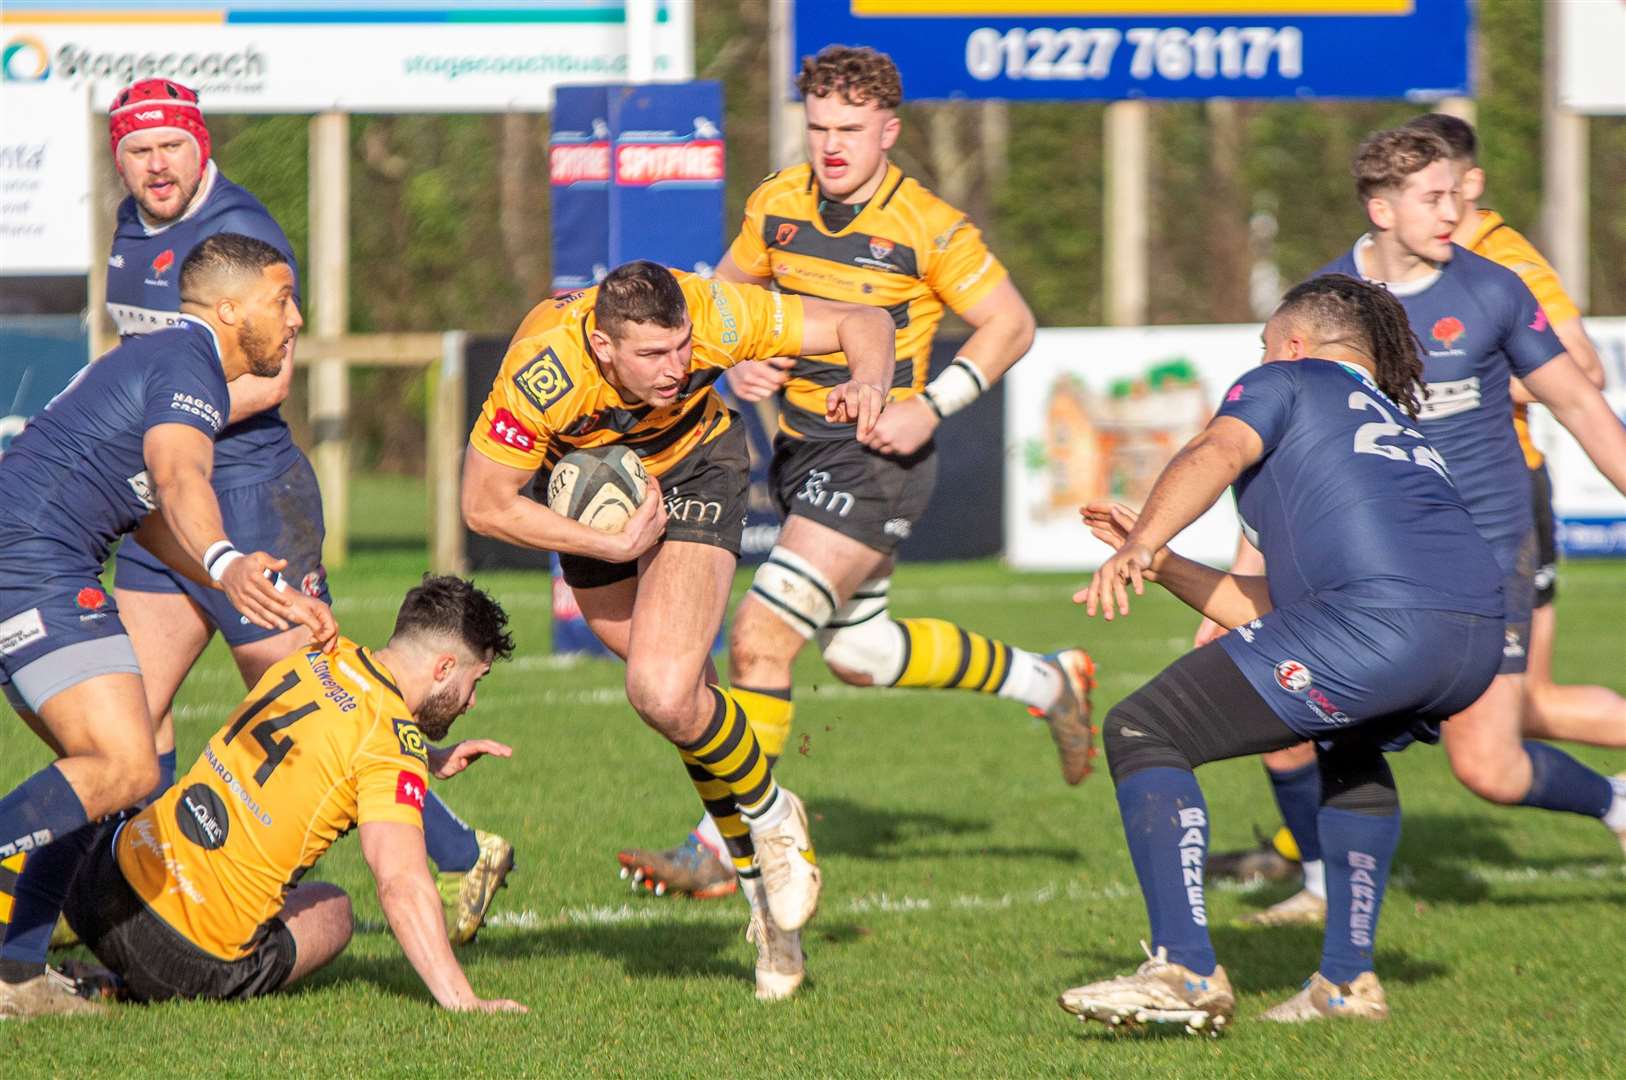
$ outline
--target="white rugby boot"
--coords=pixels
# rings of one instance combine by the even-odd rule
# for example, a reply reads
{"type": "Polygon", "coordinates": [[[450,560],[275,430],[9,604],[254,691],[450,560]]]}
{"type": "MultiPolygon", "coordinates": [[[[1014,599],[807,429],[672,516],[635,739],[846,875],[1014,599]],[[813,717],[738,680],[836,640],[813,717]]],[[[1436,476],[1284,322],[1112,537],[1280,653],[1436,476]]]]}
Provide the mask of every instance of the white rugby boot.
{"type": "Polygon", "coordinates": [[[805,977],[805,957],[801,947],[799,931],[783,931],[776,926],[767,909],[766,893],[761,880],[742,879],[741,884],[749,902],[751,915],[746,934],[747,940],[757,948],[755,997],[760,1001],[775,1001],[793,996],[805,977]]]}
{"type": "Polygon", "coordinates": [[[1375,973],[1365,971],[1348,983],[1336,984],[1327,979],[1318,971],[1307,980],[1298,994],[1261,1014],[1260,1019],[1273,1022],[1296,1023],[1338,1018],[1356,1019],[1370,1021],[1384,1021],[1390,1018],[1385,993],[1375,973]]]}
{"type": "Polygon", "coordinates": [[[1062,993],[1058,1000],[1063,1009],[1085,1020],[1094,1020],[1115,1027],[1133,1028],[1145,1024],[1182,1024],[1188,1033],[1219,1036],[1234,1015],[1234,995],[1224,968],[1218,965],[1210,976],[1198,975],[1182,965],[1170,962],[1163,946],[1153,952],[1142,942],[1148,958],[1134,974],[1073,988],[1062,993]]]}
{"type": "Polygon", "coordinates": [[[778,929],[789,932],[799,931],[815,914],[822,885],[822,874],[816,860],[804,806],[795,794],[781,786],[778,797],[787,804],[771,814],[774,819],[767,823],[747,820],[765,892],[767,910],[778,929]]]}

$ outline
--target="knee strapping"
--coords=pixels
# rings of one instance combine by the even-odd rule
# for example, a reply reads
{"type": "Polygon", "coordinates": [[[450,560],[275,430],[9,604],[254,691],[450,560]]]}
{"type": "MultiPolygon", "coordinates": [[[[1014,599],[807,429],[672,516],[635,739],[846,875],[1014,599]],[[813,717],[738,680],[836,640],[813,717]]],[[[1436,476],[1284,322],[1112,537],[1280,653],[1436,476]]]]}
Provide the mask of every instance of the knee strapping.
{"type": "Polygon", "coordinates": [[[881,578],[864,582],[855,591],[851,599],[835,611],[825,627],[817,635],[822,654],[828,665],[843,672],[866,676],[874,685],[892,685],[898,681],[907,660],[906,638],[902,627],[890,618],[888,607],[889,578],[881,578]]]}
{"type": "Polygon", "coordinates": [[[1160,710],[1151,707],[1137,694],[1121,702],[1109,711],[1103,730],[1103,739],[1114,784],[1144,770],[1163,767],[1193,771],[1196,763],[1171,735],[1160,710]]]}
{"type": "Polygon", "coordinates": [[[1318,750],[1322,791],[1322,806],[1374,816],[1387,816],[1398,812],[1400,805],[1393,775],[1382,752],[1376,746],[1335,747],[1318,750]]]}
{"type": "Polygon", "coordinates": [[[776,546],[754,575],[749,594],[758,598],[765,606],[804,638],[811,638],[829,623],[836,609],[834,588],[819,570],[806,560],[782,546],[776,546]]]}

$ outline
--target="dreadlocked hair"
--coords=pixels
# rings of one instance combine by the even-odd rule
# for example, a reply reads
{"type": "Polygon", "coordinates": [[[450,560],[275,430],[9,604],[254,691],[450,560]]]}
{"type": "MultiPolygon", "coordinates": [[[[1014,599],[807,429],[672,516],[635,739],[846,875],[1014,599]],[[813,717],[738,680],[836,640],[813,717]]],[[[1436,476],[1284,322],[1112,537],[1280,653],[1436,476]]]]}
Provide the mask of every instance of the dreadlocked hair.
{"type": "Polygon", "coordinates": [[[1387,289],[1343,274],[1329,274],[1306,281],[1288,292],[1274,314],[1305,327],[1323,344],[1340,344],[1360,352],[1374,360],[1374,380],[1379,390],[1402,408],[1410,418],[1415,419],[1428,392],[1422,381],[1421,344],[1411,328],[1405,309],[1387,289]]]}

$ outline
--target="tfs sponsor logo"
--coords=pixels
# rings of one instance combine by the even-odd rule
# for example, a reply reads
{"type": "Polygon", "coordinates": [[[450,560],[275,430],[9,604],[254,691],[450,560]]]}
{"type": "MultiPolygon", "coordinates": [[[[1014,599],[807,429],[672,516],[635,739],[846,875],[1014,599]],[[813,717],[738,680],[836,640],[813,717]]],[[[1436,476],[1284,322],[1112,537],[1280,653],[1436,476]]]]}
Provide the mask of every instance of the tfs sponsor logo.
{"type": "Polygon", "coordinates": [[[494,440],[512,448],[528,452],[534,449],[537,436],[506,408],[498,408],[490,423],[489,434],[494,440]]]}
{"type": "Polygon", "coordinates": [[[551,147],[549,160],[551,184],[558,186],[566,186],[579,183],[606,182],[610,179],[610,148],[608,142],[595,142],[586,144],[560,145],[551,147]]]}
{"type": "Polygon", "coordinates": [[[411,806],[420,811],[423,809],[426,796],[425,783],[418,777],[409,771],[403,770],[398,773],[396,803],[411,806]]]}
{"type": "Polygon", "coordinates": [[[615,176],[617,183],[629,186],[647,186],[668,182],[721,182],[724,178],[724,146],[720,140],[704,140],[682,143],[628,143],[617,146],[615,156],[615,176]]]}

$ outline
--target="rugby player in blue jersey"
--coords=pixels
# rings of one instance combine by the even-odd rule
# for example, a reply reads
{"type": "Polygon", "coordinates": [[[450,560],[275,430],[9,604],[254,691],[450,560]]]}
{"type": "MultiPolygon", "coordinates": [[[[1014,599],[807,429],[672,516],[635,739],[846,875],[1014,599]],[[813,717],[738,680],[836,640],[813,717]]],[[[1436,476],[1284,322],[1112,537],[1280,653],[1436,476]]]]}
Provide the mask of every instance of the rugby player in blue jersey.
{"type": "MultiPolygon", "coordinates": [[[[229,384],[246,375],[276,377],[301,322],[290,264],[278,249],[248,236],[222,232],[198,244],[180,269],[181,317],[176,327],[125,343],[88,367],[25,428],[0,460],[0,690],[58,758],[0,798],[0,857],[52,853],[52,842],[150,795],[160,776],[140,667],[115,601],[100,588],[101,569],[117,539],[135,531],[164,563],[227,598],[235,611],[262,627],[328,645],[337,633],[327,605],[271,581],[288,563],[264,551],[241,552],[230,540],[211,481],[215,442],[230,410],[229,384]]],[[[46,976],[42,945],[36,961],[0,956],[0,1017],[75,1011],[75,1000],[55,989],[46,976]]],[[[48,935],[59,912],[42,910],[29,926],[48,935]]],[[[78,862],[61,872],[70,882],[78,862]]]]}
{"type": "MultiPolygon", "coordinates": [[[[223,175],[211,155],[210,135],[195,91],[168,79],[151,79],[133,84],[116,95],[108,114],[115,165],[130,196],[119,205],[107,276],[107,310],[124,338],[173,325],[180,316],[175,274],[194,244],[222,230],[253,236],[285,253],[299,292],[298,266],[285,234],[258,198],[223,175]]],[[[285,577],[307,595],[332,603],[321,558],[325,529],[317,478],[278,410],[290,387],[293,349],[276,378],[245,377],[232,384],[230,423],[217,442],[214,484],[229,535],[245,546],[276,550],[291,563],[285,577]]],[[[157,733],[163,787],[174,777],[175,743],[171,706],[176,692],[218,627],[248,688],[255,685],[268,667],[299,646],[294,638],[244,621],[218,594],[196,587],[131,539],[118,548],[114,590],[142,670],[157,733]]],[[[448,910],[449,933],[456,944],[472,940],[513,863],[513,847],[501,836],[471,829],[431,791],[424,804],[425,839],[448,910]]],[[[0,948],[0,957],[16,950],[15,942],[0,948]]]]}
{"type": "MultiPolygon", "coordinates": [[[[1358,149],[1353,166],[1358,193],[1373,228],[1349,252],[1323,269],[1385,284],[1406,310],[1423,346],[1424,377],[1431,393],[1418,422],[1450,467],[1451,476],[1502,568],[1507,609],[1503,665],[1486,695],[1445,728],[1444,744],[1454,773],[1468,789],[1492,803],[1527,806],[1600,818],[1626,849],[1626,780],[1606,778],[1550,744],[1526,736],[1549,733],[1525,727],[1525,675],[1538,559],[1528,469],[1512,424],[1514,378],[1567,428],[1610,483],[1626,492],[1626,429],[1550,327],[1548,316],[1516,272],[1459,246],[1451,240],[1460,223],[1459,175],[1449,145],[1430,131],[1409,127],[1374,134],[1358,149]]],[[[1313,823],[1319,782],[1309,748],[1301,747],[1266,759],[1278,804],[1305,861],[1306,888],[1248,920],[1267,925],[1319,922],[1326,905],[1317,889],[1321,858],[1313,823]]]]}
{"type": "Polygon", "coordinates": [[[1217,1033],[1232,1017],[1235,996],[1210,944],[1203,874],[1209,830],[1206,805],[1192,771],[1201,764],[1314,741],[1324,777],[1317,822],[1327,868],[1329,907],[1321,962],[1300,993],[1265,1014],[1265,1019],[1295,1021],[1334,1016],[1385,1019],[1389,1010],[1372,964],[1378,917],[1400,826],[1399,801],[1383,750],[1439,738],[1439,723],[1477,700],[1496,673],[1503,644],[1502,573],[1435,450],[1417,427],[1423,369],[1404,310],[1384,289],[1333,274],[1293,288],[1264,328],[1265,363],[1233,383],[1215,417],[1162,471],[1139,517],[1119,505],[1091,504],[1083,513],[1094,534],[1118,549],[1074,599],[1109,619],[1129,613],[1129,595],[1151,579],[1230,631],[1216,645],[1191,651],[1110,711],[1103,738],[1129,847],[1152,923],[1148,959],[1134,974],[1067,990],[1059,1000],[1069,1013],[1112,1024],[1175,1023],[1217,1033]],[[1227,574],[1176,556],[1164,546],[1234,484],[1239,514],[1268,561],[1265,578],[1227,574]]]}

